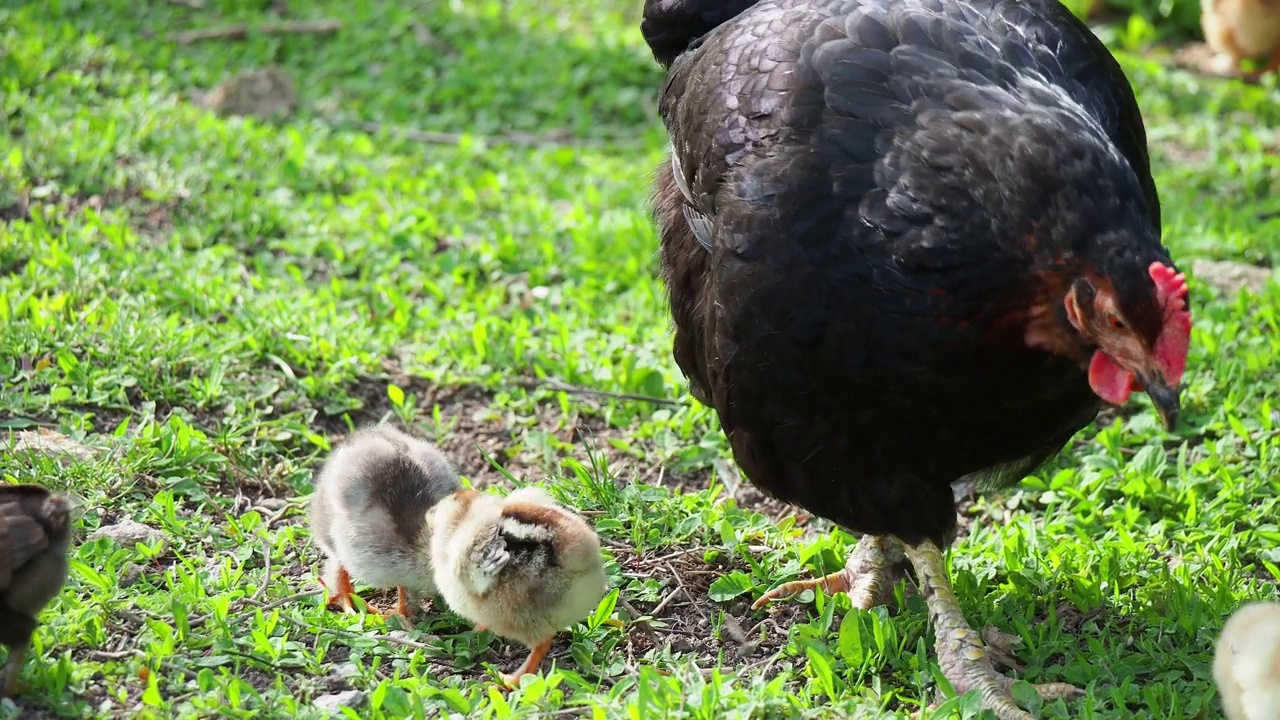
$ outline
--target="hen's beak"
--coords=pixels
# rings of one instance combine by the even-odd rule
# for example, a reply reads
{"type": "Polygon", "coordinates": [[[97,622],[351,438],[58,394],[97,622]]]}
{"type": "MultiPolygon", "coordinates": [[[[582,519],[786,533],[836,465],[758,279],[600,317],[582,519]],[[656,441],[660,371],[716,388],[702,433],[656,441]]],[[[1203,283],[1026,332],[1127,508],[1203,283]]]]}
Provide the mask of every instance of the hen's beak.
{"type": "Polygon", "coordinates": [[[1179,422],[1180,410],[1180,388],[1168,386],[1163,379],[1146,375],[1139,375],[1139,379],[1156,408],[1166,428],[1171,432],[1175,430],[1179,422]]]}

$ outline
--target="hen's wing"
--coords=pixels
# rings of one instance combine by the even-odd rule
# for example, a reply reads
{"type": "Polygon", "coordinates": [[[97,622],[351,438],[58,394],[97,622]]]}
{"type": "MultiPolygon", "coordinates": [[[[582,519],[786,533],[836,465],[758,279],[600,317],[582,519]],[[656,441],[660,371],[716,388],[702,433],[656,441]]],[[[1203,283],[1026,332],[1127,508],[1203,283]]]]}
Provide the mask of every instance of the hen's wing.
{"type": "Polygon", "coordinates": [[[499,525],[495,523],[484,532],[471,547],[468,558],[473,567],[484,576],[492,578],[498,575],[507,566],[511,556],[505,538],[500,531],[499,525]]]}

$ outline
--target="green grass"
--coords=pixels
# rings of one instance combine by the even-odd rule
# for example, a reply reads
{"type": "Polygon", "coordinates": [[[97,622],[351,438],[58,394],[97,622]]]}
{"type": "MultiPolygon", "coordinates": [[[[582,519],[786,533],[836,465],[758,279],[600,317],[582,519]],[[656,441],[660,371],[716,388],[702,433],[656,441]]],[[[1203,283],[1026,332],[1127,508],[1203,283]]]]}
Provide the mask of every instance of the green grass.
{"type": "MultiPolygon", "coordinates": [[[[304,17],[341,16],[347,25],[336,37],[292,36],[174,45],[170,31],[271,18],[270,1],[209,0],[201,10],[158,0],[61,1],[0,8],[0,296],[0,428],[54,428],[98,450],[94,459],[66,463],[40,455],[0,455],[0,478],[75,491],[85,502],[71,580],[46,612],[23,676],[30,690],[0,712],[70,717],[319,717],[313,698],[353,687],[370,703],[349,717],[903,717],[933,698],[936,670],[924,609],[913,596],[892,613],[849,611],[845,597],[802,599],[771,613],[749,611],[750,600],[781,581],[839,564],[852,539],[814,520],[805,524],[722,474],[729,451],[711,412],[691,401],[673,361],[646,192],[666,142],[652,102],[661,78],[636,30],[640,0],[582,3],[536,0],[399,3],[358,0],[290,4],[304,17]],[[542,482],[597,523],[620,600],[560,636],[544,675],[506,697],[492,683],[525,652],[438,609],[411,631],[390,636],[380,619],[327,613],[314,591],[318,558],[304,519],[313,471],[347,428],[388,418],[407,421],[438,439],[476,485],[511,486],[489,457],[523,482],[542,482]],[[267,63],[283,65],[299,84],[302,112],[280,126],[216,117],[186,99],[241,69],[267,63]],[[127,517],[164,531],[168,541],[128,548],[86,534],[127,517]],[[485,137],[514,132],[566,134],[567,142],[521,148],[485,137]],[[475,133],[456,144],[418,144],[396,128],[475,133]],[[659,403],[560,392],[557,384],[666,399],[659,403]],[[357,129],[362,121],[390,128],[373,136],[357,129]]],[[[1087,685],[1087,699],[1044,706],[1046,718],[1218,718],[1209,670],[1213,642],[1226,615],[1245,599],[1275,597],[1280,568],[1279,288],[1244,298],[1225,298],[1192,279],[1197,320],[1180,433],[1164,434],[1147,402],[1082,434],[1070,451],[1008,493],[966,506],[967,530],[951,555],[956,589],[975,628],[992,624],[1021,635],[1025,678],[1087,685]]],[[[1206,80],[1124,53],[1147,118],[1170,246],[1185,267],[1193,256],[1280,261],[1280,94],[1273,88],[1206,80]]],[[[976,717],[970,697],[950,702],[927,717],[976,717]]],[[[1145,35],[1130,27],[1106,34],[1121,46],[1145,35]]]]}

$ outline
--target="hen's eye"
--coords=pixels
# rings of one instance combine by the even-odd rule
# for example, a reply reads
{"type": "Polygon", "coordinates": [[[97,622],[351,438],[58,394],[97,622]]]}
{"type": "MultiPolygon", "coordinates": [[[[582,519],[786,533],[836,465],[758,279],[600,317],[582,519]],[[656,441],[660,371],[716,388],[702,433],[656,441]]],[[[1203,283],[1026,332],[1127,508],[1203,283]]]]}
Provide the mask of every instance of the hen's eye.
{"type": "Polygon", "coordinates": [[[1109,323],[1114,330],[1123,331],[1127,329],[1127,325],[1116,315],[1109,315],[1109,323]]]}

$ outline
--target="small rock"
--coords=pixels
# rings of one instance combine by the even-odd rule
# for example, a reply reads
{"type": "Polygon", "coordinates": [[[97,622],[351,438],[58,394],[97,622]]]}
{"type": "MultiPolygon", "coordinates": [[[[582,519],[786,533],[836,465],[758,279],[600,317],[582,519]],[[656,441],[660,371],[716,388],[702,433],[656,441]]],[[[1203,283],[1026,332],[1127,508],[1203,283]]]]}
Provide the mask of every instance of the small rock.
{"type": "Polygon", "coordinates": [[[130,586],[139,580],[142,574],[142,567],[134,563],[129,563],[125,568],[118,582],[118,587],[125,588],[130,586]]]}
{"type": "Polygon", "coordinates": [[[348,681],[359,676],[360,670],[354,662],[347,662],[334,665],[329,674],[330,676],[344,681],[348,681]]]}
{"type": "Polygon", "coordinates": [[[89,534],[89,539],[95,539],[99,537],[108,537],[124,547],[133,548],[138,542],[148,542],[160,540],[163,548],[167,548],[167,540],[161,531],[131,520],[126,520],[117,524],[101,527],[89,534]]]}
{"type": "Polygon", "coordinates": [[[269,498],[261,498],[258,502],[259,507],[274,511],[284,508],[289,502],[289,500],[284,498],[269,498]]]}
{"type": "Polygon", "coordinates": [[[1191,271],[1194,276],[1228,294],[1235,294],[1246,288],[1256,294],[1261,293],[1267,281],[1273,274],[1271,269],[1240,262],[1196,259],[1191,262],[1191,271]]]}
{"type": "Polygon", "coordinates": [[[90,460],[95,456],[95,450],[76,441],[61,433],[45,428],[40,428],[35,431],[19,431],[14,434],[16,441],[13,447],[13,453],[24,452],[33,453],[37,452],[52,457],[56,456],[61,460],[85,461],[90,460]]]}
{"type": "Polygon", "coordinates": [[[319,696],[312,703],[318,709],[335,714],[339,714],[341,706],[356,709],[363,706],[367,700],[365,693],[355,690],[347,690],[341,692],[319,696]]]}
{"type": "Polygon", "coordinates": [[[276,66],[270,66],[265,68],[249,70],[226,81],[207,94],[202,103],[220,116],[245,115],[267,120],[287,117],[298,108],[298,96],[292,80],[284,70],[276,66]]]}

